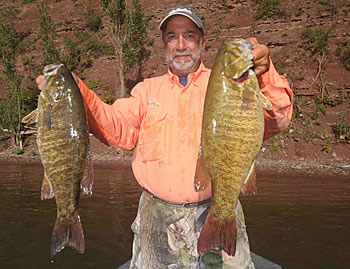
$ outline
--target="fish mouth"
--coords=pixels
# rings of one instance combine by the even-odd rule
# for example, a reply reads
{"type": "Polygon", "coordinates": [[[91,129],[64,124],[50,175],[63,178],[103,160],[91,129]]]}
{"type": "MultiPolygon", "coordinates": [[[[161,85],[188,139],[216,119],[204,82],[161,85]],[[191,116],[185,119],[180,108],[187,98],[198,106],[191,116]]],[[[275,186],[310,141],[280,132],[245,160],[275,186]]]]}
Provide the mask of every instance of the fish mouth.
{"type": "Polygon", "coordinates": [[[52,64],[50,65],[46,65],[44,68],[43,73],[45,77],[47,76],[51,76],[57,74],[58,70],[64,65],[62,64],[52,64]]]}
{"type": "Polygon", "coordinates": [[[232,78],[233,81],[238,82],[242,82],[246,80],[247,80],[249,74],[249,70],[245,71],[239,78],[232,78]]]}
{"type": "Polygon", "coordinates": [[[230,46],[234,48],[238,48],[247,53],[250,53],[252,46],[252,44],[248,41],[244,39],[236,39],[232,40],[227,40],[225,41],[226,47],[227,50],[227,46],[230,46]]]}
{"type": "Polygon", "coordinates": [[[224,72],[225,76],[231,78],[237,82],[241,82],[247,79],[249,74],[247,71],[253,66],[252,60],[253,56],[250,51],[251,51],[251,44],[249,41],[240,39],[235,39],[233,40],[229,40],[225,41],[224,72]]]}

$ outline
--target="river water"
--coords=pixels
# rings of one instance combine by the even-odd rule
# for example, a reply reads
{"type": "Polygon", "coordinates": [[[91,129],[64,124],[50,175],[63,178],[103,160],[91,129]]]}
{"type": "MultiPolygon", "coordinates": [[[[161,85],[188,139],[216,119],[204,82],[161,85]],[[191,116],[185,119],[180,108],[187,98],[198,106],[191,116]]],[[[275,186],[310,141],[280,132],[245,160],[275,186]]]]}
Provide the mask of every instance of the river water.
{"type": "MultiPolygon", "coordinates": [[[[49,253],[52,229],[56,216],[55,200],[40,201],[40,190],[43,171],[41,165],[12,165],[0,163],[0,264],[2,268],[116,268],[130,258],[132,241],[130,226],[136,214],[140,189],[132,174],[130,166],[118,166],[111,168],[95,168],[95,181],[93,197],[80,197],[80,214],[84,231],[86,250],[83,256],[68,247],[52,258],[49,253]]],[[[245,214],[248,233],[252,251],[288,269],[299,268],[316,269],[327,268],[349,268],[350,260],[350,194],[350,178],[328,178],[286,177],[280,178],[258,175],[259,185],[259,193],[255,197],[241,198],[245,214]]]]}

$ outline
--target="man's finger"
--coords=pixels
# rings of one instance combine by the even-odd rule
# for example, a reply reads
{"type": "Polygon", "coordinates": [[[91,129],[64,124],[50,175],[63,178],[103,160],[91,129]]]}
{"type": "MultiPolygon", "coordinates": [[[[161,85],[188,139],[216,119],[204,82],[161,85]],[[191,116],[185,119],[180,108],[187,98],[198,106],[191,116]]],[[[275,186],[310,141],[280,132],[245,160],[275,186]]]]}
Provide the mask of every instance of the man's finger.
{"type": "Polygon", "coordinates": [[[39,90],[42,90],[44,86],[45,81],[45,77],[42,75],[41,75],[37,77],[36,80],[37,85],[39,90]]]}
{"type": "Polygon", "coordinates": [[[257,39],[253,37],[250,37],[245,40],[249,41],[252,45],[251,50],[251,52],[253,56],[253,68],[252,68],[256,75],[259,76],[268,71],[269,67],[269,51],[268,47],[259,43],[257,39]]]}
{"type": "Polygon", "coordinates": [[[250,42],[252,45],[257,44],[259,44],[258,40],[254,37],[250,37],[245,39],[250,42]]]}

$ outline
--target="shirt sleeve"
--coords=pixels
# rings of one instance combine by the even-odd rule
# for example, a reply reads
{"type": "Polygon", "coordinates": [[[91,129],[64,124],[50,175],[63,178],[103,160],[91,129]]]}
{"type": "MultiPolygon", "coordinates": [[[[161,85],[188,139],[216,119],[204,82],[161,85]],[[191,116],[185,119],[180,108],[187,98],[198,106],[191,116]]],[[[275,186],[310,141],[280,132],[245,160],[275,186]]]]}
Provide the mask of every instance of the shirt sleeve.
{"type": "Polygon", "coordinates": [[[83,97],[86,112],[89,126],[89,131],[95,135],[99,140],[109,146],[118,147],[131,150],[137,141],[142,117],[144,109],[144,100],[142,83],[140,83],[135,87],[131,93],[131,97],[116,100],[114,104],[110,105],[105,103],[92,91],[86,86],[80,78],[76,77],[76,80],[83,97]]]}
{"type": "Polygon", "coordinates": [[[282,76],[278,74],[273,65],[270,58],[270,63],[269,70],[258,78],[259,83],[261,91],[265,96],[272,104],[272,110],[264,110],[265,124],[264,137],[264,141],[287,128],[291,119],[292,113],[293,92],[290,88],[286,79],[282,76]]]}

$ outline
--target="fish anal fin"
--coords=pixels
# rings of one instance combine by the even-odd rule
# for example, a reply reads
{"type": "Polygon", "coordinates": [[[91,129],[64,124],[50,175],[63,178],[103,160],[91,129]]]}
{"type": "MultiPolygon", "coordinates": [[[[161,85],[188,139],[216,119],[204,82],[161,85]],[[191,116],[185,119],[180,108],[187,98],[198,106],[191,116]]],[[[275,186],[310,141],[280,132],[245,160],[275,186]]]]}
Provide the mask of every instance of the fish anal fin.
{"type": "Polygon", "coordinates": [[[82,255],[85,251],[85,244],[83,232],[78,212],[76,212],[74,216],[74,222],[70,223],[62,223],[57,217],[54,227],[51,244],[51,256],[53,256],[61,251],[65,246],[69,246],[77,250],[82,255]]]}
{"type": "Polygon", "coordinates": [[[233,256],[235,255],[236,247],[236,239],[237,235],[236,228],[236,222],[235,217],[225,220],[217,221],[213,215],[209,213],[209,214],[205,222],[199,237],[197,248],[198,253],[202,253],[207,252],[212,249],[218,247],[223,249],[228,255],[233,256]]]}
{"type": "Polygon", "coordinates": [[[54,196],[53,190],[51,184],[48,179],[46,173],[44,173],[44,177],[42,182],[41,191],[41,200],[52,199],[54,196]]]}
{"type": "Polygon", "coordinates": [[[241,191],[243,195],[256,195],[257,193],[257,187],[256,172],[255,165],[253,164],[243,185],[241,191]]]}
{"type": "Polygon", "coordinates": [[[92,194],[92,190],[94,182],[94,175],[93,162],[91,156],[91,152],[89,148],[89,152],[87,158],[87,163],[85,173],[82,181],[80,186],[81,188],[81,193],[87,195],[91,196],[92,194]]]}

